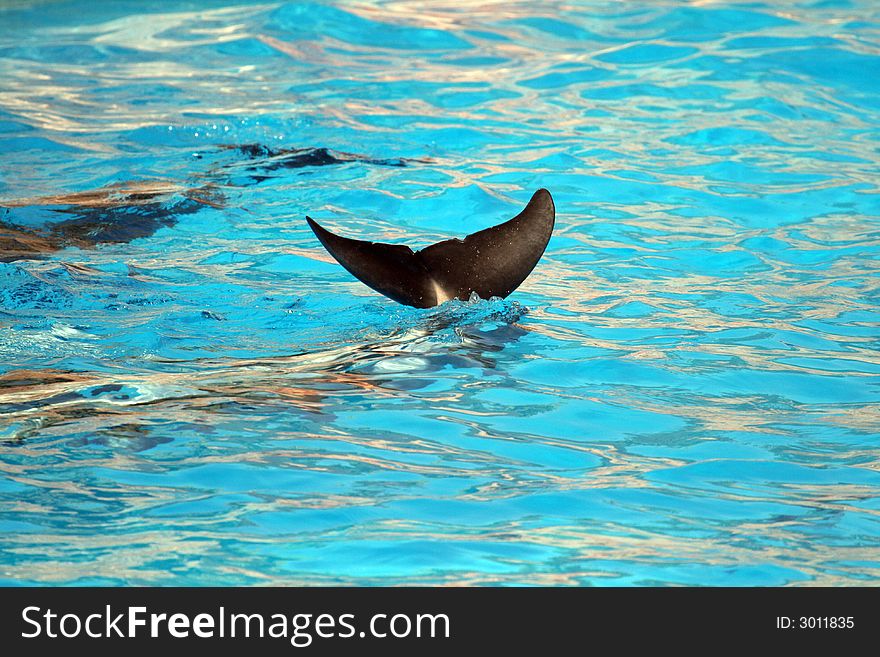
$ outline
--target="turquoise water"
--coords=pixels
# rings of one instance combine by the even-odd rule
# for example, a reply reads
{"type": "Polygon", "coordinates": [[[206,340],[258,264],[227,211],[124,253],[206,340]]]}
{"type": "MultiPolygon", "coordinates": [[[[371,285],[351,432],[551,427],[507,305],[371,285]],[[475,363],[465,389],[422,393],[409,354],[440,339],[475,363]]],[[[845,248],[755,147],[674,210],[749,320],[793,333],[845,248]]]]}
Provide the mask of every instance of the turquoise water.
{"type": "Polygon", "coordinates": [[[880,357],[880,264],[880,6],[875,2],[691,3],[411,3],[77,2],[0,2],[0,371],[0,582],[7,584],[212,584],[847,585],[876,583],[880,572],[880,357]],[[323,251],[303,219],[306,213],[346,235],[423,245],[483,228],[515,215],[539,186],[552,190],[558,209],[556,233],[535,273],[507,301],[452,302],[430,311],[401,307],[356,282],[323,251]]]}

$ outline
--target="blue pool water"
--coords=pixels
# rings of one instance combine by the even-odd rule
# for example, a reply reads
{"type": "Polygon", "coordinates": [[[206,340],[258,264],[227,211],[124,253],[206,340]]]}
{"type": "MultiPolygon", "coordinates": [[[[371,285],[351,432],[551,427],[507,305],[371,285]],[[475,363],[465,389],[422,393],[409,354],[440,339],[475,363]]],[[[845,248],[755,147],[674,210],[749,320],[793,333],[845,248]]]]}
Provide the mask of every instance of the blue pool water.
{"type": "Polygon", "coordinates": [[[880,5],[871,0],[740,3],[414,3],[76,2],[0,2],[0,310],[0,582],[7,584],[320,584],[739,585],[876,584],[880,571],[880,298],[880,5]],[[306,213],[346,235],[423,245],[492,225],[517,213],[539,186],[552,190],[558,209],[556,233],[535,273],[506,301],[453,302],[427,311],[399,306],[355,281],[325,253],[303,220],[306,213]]]}

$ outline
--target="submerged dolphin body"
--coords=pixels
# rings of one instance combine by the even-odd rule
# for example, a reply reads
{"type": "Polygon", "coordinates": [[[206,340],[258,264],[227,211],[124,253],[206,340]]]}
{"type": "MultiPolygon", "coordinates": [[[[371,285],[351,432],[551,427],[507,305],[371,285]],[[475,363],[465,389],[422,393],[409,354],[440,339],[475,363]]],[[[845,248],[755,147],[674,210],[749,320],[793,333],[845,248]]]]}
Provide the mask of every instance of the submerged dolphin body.
{"type": "Polygon", "coordinates": [[[545,189],[538,189],[522,212],[508,221],[469,235],[464,240],[454,239],[442,241],[415,252],[407,246],[349,239],[329,232],[311,218],[306,216],[309,225],[328,252],[349,272],[369,287],[402,304],[423,308],[433,307],[453,298],[467,300],[474,291],[482,298],[506,297],[520,285],[532,271],[546,249],[555,223],[555,207],[550,193],[545,189]]]}
{"type": "MultiPolygon", "coordinates": [[[[239,160],[224,163],[185,182],[150,180],[111,184],[99,189],[43,197],[0,200],[0,263],[37,258],[69,246],[87,248],[102,243],[124,243],[151,235],[161,228],[174,226],[181,215],[194,213],[206,206],[223,208],[226,200],[225,189],[253,185],[269,179],[275,171],[354,163],[393,167],[406,167],[413,163],[426,163],[430,161],[407,158],[377,159],[364,155],[325,148],[273,148],[257,143],[223,144],[217,146],[220,152],[237,153],[239,160]],[[42,226],[21,226],[14,220],[17,208],[40,208],[71,217],[60,221],[46,221],[42,226]]],[[[210,156],[212,151],[204,151],[204,156],[210,156]]]]}

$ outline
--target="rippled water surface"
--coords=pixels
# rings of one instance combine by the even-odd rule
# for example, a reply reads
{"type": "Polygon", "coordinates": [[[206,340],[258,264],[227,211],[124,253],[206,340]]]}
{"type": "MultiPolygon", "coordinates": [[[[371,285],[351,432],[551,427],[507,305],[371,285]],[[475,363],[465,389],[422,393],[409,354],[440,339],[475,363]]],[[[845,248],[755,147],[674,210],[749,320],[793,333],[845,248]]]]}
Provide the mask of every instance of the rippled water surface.
{"type": "Polygon", "coordinates": [[[0,2],[0,504],[0,582],[58,584],[348,584],[783,585],[876,583],[880,570],[878,286],[880,279],[880,6],[874,1],[749,2],[417,3],[76,2],[0,2]],[[556,231],[535,273],[506,301],[451,302],[427,311],[400,306],[359,284],[325,253],[303,220],[306,213],[344,234],[421,245],[486,227],[516,214],[539,186],[552,190],[558,210],[556,231]]]}

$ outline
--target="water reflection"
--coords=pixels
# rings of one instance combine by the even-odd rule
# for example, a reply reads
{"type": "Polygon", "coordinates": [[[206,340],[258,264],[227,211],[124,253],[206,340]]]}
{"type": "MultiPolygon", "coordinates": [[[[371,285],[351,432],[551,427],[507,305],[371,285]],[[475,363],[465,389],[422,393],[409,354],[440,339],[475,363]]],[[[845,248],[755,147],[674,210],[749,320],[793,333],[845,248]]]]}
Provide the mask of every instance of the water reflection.
{"type": "Polygon", "coordinates": [[[359,2],[353,5],[283,3],[127,14],[126,5],[102,3],[73,24],[65,4],[5,12],[0,63],[0,197],[7,199],[0,239],[0,501],[4,577],[15,582],[188,584],[265,583],[848,585],[876,581],[878,524],[877,251],[877,9],[867,2],[736,6],[723,2],[641,6],[567,3],[437,4],[359,2]],[[452,305],[426,313],[397,308],[328,263],[301,219],[312,210],[387,241],[420,234],[426,243],[473,232],[510,213],[538,186],[552,189],[559,211],[558,229],[540,266],[510,302],[452,305]]]}
{"type": "Polygon", "coordinates": [[[161,228],[174,226],[181,216],[198,212],[203,205],[221,209],[226,203],[224,189],[256,184],[268,179],[273,171],[336,165],[353,162],[381,166],[407,167],[408,159],[371,159],[363,155],[332,151],[326,148],[278,149],[255,143],[236,145],[220,145],[220,150],[233,151],[245,157],[243,162],[225,163],[198,178],[211,181],[193,186],[163,181],[116,183],[100,189],[45,197],[4,201],[0,205],[7,216],[0,223],[0,262],[11,262],[48,253],[69,246],[85,248],[103,243],[126,242],[150,236],[161,228]],[[71,219],[47,220],[35,230],[21,227],[15,211],[18,207],[27,214],[47,216],[56,213],[74,215],[71,219]]]}

